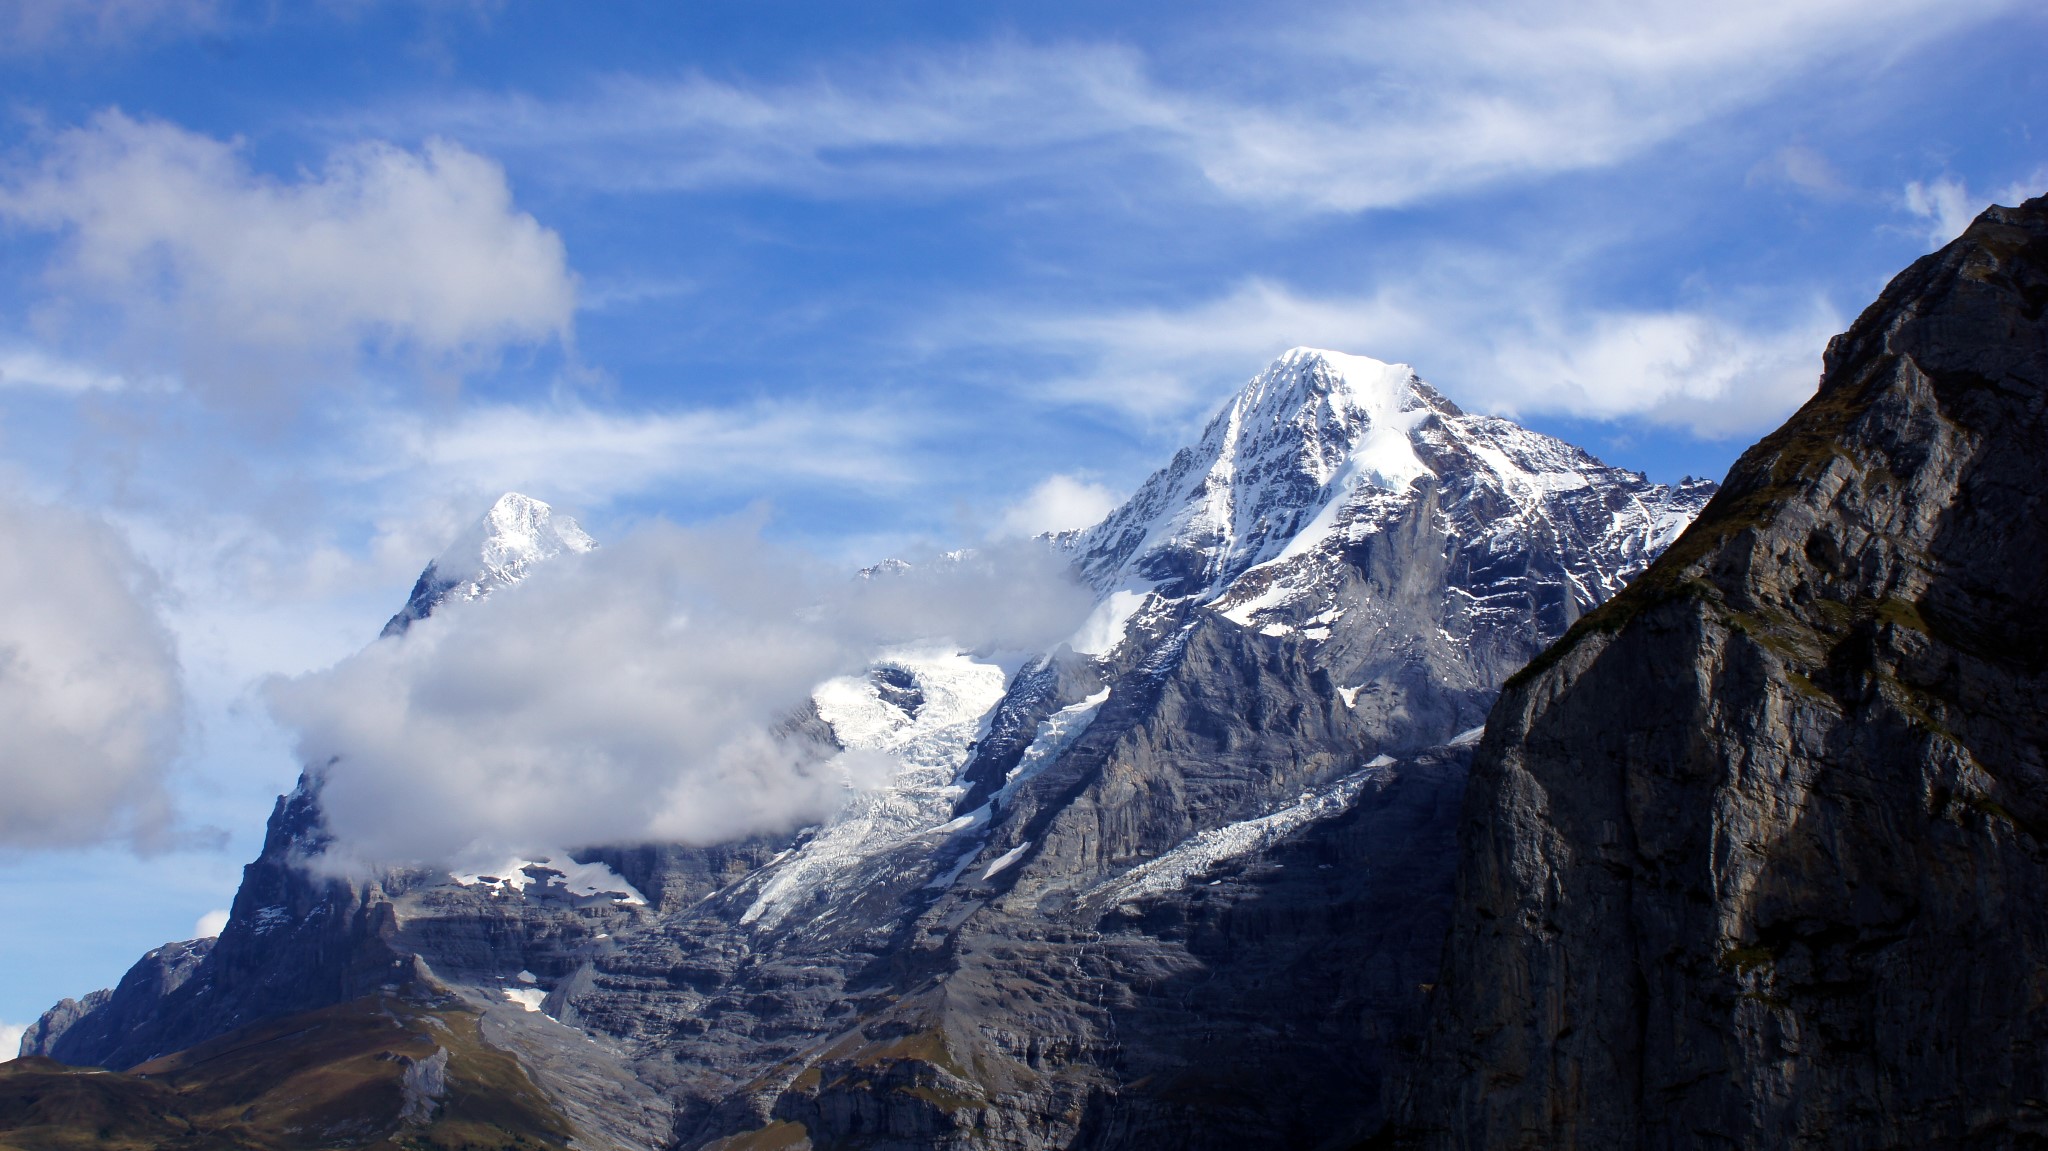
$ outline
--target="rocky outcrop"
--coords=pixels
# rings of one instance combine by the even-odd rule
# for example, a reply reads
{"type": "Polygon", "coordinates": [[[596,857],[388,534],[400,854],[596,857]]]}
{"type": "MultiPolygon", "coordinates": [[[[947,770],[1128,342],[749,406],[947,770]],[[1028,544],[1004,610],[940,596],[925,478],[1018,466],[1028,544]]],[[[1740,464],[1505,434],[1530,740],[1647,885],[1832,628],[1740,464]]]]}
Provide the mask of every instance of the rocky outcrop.
{"type": "Polygon", "coordinates": [[[113,988],[91,992],[81,1001],[65,999],[24,1032],[20,1048],[21,1055],[47,1057],[74,1064],[95,1064],[103,1061],[92,1057],[121,1043],[129,1034],[149,1026],[162,1009],[164,999],[182,987],[213,948],[214,938],[166,944],[143,955],[113,988]]]}
{"type": "Polygon", "coordinates": [[[420,969],[413,955],[390,946],[395,922],[379,889],[308,874],[302,850],[307,840],[318,836],[317,795],[304,783],[292,795],[280,798],[270,820],[263,854],[245,868],[227,925],[218,939],[171,945],[149,953],[130,970],[115,989],[87,1002],[91,1008],[60,1030],[45,1020],[37,1030],[52,1033],[23,1052],[72,1063],[122,1069],[180,1050],[243,1025],[329,1005],[414,981],[420,969]]]}
{"type": "Polygon", "coordinates": [[[1452,929],[1425,1057],[1402,1095],[1410,1139],[1442,1148],[2029,1148],[2048,1142],[2048,837],[2048,475],[2048,198],[1986,212],[1958,240],[1906,270],[1829,350],[1819,393],[1782,428],[1745,454],[1705,513],[1654,567],[1511,682],[1495,707],[1471,773],[1452,929]]]}

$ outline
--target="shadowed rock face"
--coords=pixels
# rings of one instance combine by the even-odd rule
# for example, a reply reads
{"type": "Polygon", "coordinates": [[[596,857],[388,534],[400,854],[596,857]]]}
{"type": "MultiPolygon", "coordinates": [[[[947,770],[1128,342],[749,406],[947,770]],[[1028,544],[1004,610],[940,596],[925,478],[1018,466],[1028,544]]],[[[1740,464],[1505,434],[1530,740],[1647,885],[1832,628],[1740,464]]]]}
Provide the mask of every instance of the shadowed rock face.
{"type": "MultiPolygon", "coordinates": [[[[97,1064],[101,1055],[121,1049],[135,1034],[150,1028],[164,998],[182,987],[212,949],[215,939],[203,939],[180,943],[170,943],[147,953],[126,972],[117,987],[89,993],[82,1001],[64,1000],[35,1023],[23,1036],[22,1051],[71,1063],[97,1064]]],[[[123,1066],[142,1061],[137,1058],[127,1060],[123,1066]]]]}
{"type": "Polygon", "coordinates": [[[1986,212],[1958,240],[1905,271],[1829,350],[1819,394],[1782,428],[1745,454],[1705,513],[1654,567],[1512,682],[1495,705],[1469,787],[1453,924],[1425,1058],[1401,1103],[1412,1139],[1429,1148],[1774,1148],[2037,1147],[2048,1139],[2048,726],[2048,198],[1986,212]]]}

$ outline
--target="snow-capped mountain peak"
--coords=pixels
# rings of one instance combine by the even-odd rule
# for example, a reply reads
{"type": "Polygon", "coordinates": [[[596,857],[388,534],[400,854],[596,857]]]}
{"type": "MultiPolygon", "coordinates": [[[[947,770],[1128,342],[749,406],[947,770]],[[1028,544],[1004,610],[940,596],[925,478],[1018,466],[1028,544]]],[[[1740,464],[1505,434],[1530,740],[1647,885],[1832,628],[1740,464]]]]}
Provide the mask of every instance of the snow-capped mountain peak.
{"type": "MultiPolygon", "coordinates": [[[[1497,417],[1467,414],[1402,365],[1320,349],[1294,348],[1282,355],[1238,392],[1208,424],[1200,441],[1184,449],[1098,526],[1058,538],[1107,603],[1152,592],[1169,599],[1198,595],[1249,623],[1266,607],[1336,577],[1336,555],[1421,514],[1448,536],[1446,560],[1499,549],[1523,538],[1572,536],[1601,557],[1584,571],[1556,577],[1569,590],[1569,618],[1607,597],[1695,515],[1713,487],[1666,489],[1635,473],[1608,466],[1575,447],[1497,417]]],[[[1561,568],[1581,566],[1566,547],[1561,568]]]]}
{"type": "Polygon", "coordinates": [[[474,525],[432,562],[449,577],[468,572],[465,581],[476,589],[461,598],[479,598],[493,588],[517,582],[536,564],[566,552],[582,553],[597,546],[572,518],[555,515],[549,504],[515,492],[503,495],[474,525]]]}
{"type": "Polygon", "coordinates": [[[468,601],[484,598],[496,589],[520,582],[536,565],[563,554],[588,552],[598,546],[572,518],[555,514],[550,504],[510,491],[498,499],[489,510],[424,569],[404,609],[392,617],[382,633],[387,636],[404,633],[412,623],[429,615],[434,607],[449,600],[468,601]]]}
{"type": "Polygon", "coordinates": [[[1240,390],[1208,424],[1200,441],[1183,450],[1102,524],[1066,538],[1090,578],[1105,590],[1139,582],[1172,586],[1182,595],[1217,586],[1277,551],[1334,495],[1362,483],[1383,491],[1399,491],[1431,471],[1414,448],[1413,436],[1434,417],[1460,417],[1459,409],[1422,381],[1408,365],[1300,346],[1286,352],[1240,390]]]}

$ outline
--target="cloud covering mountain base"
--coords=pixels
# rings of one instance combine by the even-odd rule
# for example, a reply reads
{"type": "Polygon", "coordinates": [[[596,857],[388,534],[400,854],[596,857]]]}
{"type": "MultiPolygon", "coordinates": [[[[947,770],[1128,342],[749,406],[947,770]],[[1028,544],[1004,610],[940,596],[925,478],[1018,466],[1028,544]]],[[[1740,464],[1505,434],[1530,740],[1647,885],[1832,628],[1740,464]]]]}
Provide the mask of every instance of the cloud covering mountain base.
{"type": "Polygon", "coordinates": [[[870,755],[846,753],[796,724],[819,682],[863,670],[880,651],[906,646],[1017,652],[1050,648],[1080,625],[1091,602],[1057,558],[1039,544],[1017,544],[849,578],[797,553],[771,546],[742,524],[690,530],[660,522],[592,553],[560,557],[484,600],[446,603],[402,635],[383,639],[325,671],[272,682],[265,693],[274,715],[297,735],[300,753],[323,776],[322,807],[338,843],[329,853],[336,864],[456,863],[538,848],[650,841],[709,844],[826,818],[853,791],[888,777],[895,765],[870,755]]]}

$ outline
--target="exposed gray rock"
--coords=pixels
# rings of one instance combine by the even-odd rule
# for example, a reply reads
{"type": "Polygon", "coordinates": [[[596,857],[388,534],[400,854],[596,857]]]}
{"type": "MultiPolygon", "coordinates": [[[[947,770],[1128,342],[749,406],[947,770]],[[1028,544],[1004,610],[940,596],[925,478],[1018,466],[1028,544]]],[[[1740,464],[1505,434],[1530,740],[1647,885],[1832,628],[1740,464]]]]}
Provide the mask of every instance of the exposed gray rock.
{"type": "Polygon", "coordinates": [[[1744,454],[1713,504],[1653,569],[1512,682],[1496,706],[1471,776],[1453,926],[1425,1058],[1402,1097],[1410,1139],[1441,1148],[2018,1148],[2048,1143],[2048,919],[2039,900],[2048,882],[2048,486],[2048,198],[1985,212],[1958,240],[1906,270],[1829,350],[1819,393],[1781,429],[1744,454]]]}

